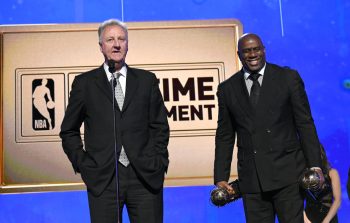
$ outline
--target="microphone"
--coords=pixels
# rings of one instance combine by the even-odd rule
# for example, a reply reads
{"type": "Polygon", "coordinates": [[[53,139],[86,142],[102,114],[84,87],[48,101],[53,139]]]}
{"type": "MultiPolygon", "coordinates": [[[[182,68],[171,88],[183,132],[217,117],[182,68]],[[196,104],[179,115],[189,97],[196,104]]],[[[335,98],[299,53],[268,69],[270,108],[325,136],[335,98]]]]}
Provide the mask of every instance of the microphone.
{"type": "Polygon", "coordinates": [[[116,70],[115,63],[117,62],[111,59],[109,60],[108,61],[108,65],[109,69],[108,67],[109,72],[113,74],[116,70]]]}
{"type": "MultiPolygon", "coordinates": [[[[118,218],[117,222],[119,223],[121,218],[119,215],[119,208],[120,210],[119,203],[119,176],[118,161],[119,157],[117,151],[117,144],[116,133],[117,129],[116,124],[116,115],[115,104],[116,100],[112,100],[113,122],[114,150],[115,166],[116,188],[117,206],[117,220],[118,218]]],[[[115,97],[115,93],[116,79],[114,75],[114,73],[116,70],[115,63],[117,62],[111,59],[107,62],[109,68],[108,69],[109,71],[112,75],[112,80],[111,78],[112,83],[111,85],[112,95],[113,99],[115,97]]]]}
{"type": "MultiPolygon", "coordinates": [[[[116,80],[114,75],[113,75],[116,70],[115,63],[117,63],[113,60],[112,59],[108,60],[108,66],[109,68],[108,67],[109,72],[112,74],[112,80],[113,88],[115,87],[116,87],[116,80]]],[[[113,90],[115,89],[113,89],[111,89],[113,90]]],[[[114,96],[114,93],[113,94],[114,96]]]]}

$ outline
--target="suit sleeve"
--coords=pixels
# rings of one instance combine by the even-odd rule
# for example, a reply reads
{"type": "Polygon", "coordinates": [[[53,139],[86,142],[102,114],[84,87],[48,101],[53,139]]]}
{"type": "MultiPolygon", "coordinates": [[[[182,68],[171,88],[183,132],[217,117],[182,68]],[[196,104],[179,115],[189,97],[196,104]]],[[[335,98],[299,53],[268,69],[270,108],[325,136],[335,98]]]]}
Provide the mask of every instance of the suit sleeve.
{"type": "Polygon", "coordinates": [[[166,109],[164,103],[158,84],[158,80],[153,73],[153,77],[151,93],[150,110],[149,125],[153,142],[154,148],[157,154],[161,156],[162,163],[167,167],[169,162],[168,157],[168,149],[167,149],[169,138],[169,127],[167,117],[166,109]]]}
{"type": "Polygon", "coordinates": [[[214,184],[220,181],[227,181],[229,180],[233,151],[235,139],[235,131],[236,131],[235,127],[234,122],[232,122],[231,118],[224,96],[224,92],[220,84],[217,93],[219,110],[218,117],[217,127],[215,141],[215,150],[214,173],[214,184]]]}
{"type": "Polygon", "coordinates": [[[75,172],[79,172],[79,164],[82,159],[84,155],[83,145],[81,137],[80,128],[84,119],[84,91],[82,81],[81,83],[80,79],[78,75],[73,82],[68,105],[63,121],[61,125],[61,129],[60,136],[62,140],[62,146],[64,151],[68,157],[71,162],[75,172]]]}
{"type": "Polygon", "coordinates": [[[289,81],[290,85],[291,95],[291,99],[293,111],[294,118],[303,151],[307,161],[309,167],[321,167],[320,147],[320,143],[317,135],[316,128],[314,124],[308,99],[304,88],[304,84],[299,74],[295,71],[291,71],[291,80],[289,81]]]}

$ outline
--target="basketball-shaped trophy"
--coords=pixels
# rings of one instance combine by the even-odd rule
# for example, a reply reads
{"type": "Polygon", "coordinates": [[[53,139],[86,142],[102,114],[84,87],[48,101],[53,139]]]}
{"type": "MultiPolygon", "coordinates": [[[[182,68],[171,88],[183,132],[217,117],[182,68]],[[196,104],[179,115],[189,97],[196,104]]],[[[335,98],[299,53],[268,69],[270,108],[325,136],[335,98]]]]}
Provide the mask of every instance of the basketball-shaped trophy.
{"type": "Polygon", "coordinates": [[[329,189],[330,189],[330,185],[326,183],[321,184],[321,178],[317,171],[312,169],[306,169],[302,175],[300,179],[300,186],[315,200],[317,200],[320,195],[321,194],[329,189]]]}
{"type": "Polygon", "coordinates": [[[210,194],[211,201],[215,206],[220,207],[221,207],[231,202],[238,200],[242,196],[239,187],[238,180],[233,181],[228,184],[233,188],[234,192],[233,194],[230,194],[227,190],[223,188],[217,187],[211,191],[211,196],[210,194]]]}
{"type": "Polygon", "coordinates": [[[301,187],[306,190],[317,191],[321,188],[321,179],[317,171],[311,169],[307,169],[303,174],[300,183],[301,183],[301,187]]]}

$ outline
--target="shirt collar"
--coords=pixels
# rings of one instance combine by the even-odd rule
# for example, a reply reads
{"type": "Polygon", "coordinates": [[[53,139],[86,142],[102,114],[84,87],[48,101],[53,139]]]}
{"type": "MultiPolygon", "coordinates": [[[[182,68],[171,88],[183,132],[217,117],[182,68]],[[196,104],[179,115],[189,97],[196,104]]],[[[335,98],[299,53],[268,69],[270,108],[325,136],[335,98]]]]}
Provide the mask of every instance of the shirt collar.
{"type": "MultiPolygon", "coordinates": [[[[250,74],[243,66],[244,76],[245,80],[247,80],[250,74]]],[[[258,73],[262,76],[264,75],[264,73],[266,66],[266,62],[262,68],[258,73]]]]}
{"type": "MultiPolygon", "coordinates": [[[[127,67],[128,66],[124,65],[123,66],[120,70],[115,72],[116,73],[120,73],[122,77],[125,77],[126,79],[127,71],[127,67]]],[[[113,74],[110,73],[108,68],[109,68],[107,64],[105,63],[104,62],[103,66],[108,79],[109,80],[111,79],[111,75],[113,74]]]]}

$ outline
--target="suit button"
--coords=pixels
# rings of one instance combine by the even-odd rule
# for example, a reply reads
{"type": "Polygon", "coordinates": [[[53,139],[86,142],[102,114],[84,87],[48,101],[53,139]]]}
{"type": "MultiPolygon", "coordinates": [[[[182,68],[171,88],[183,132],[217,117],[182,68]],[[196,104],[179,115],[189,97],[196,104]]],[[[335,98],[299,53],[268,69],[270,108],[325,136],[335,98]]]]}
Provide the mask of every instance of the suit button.
{"type": "Polygon", "coordinates": [[[254,154],[258,153],[256,152],[258,151],[254,150],[254,154]]]}
{"type": "Polygon", "coordinates": [[[271,133],[271,130],[270,129],[266,129],[267,134],[268,133],[271,133]]]}

